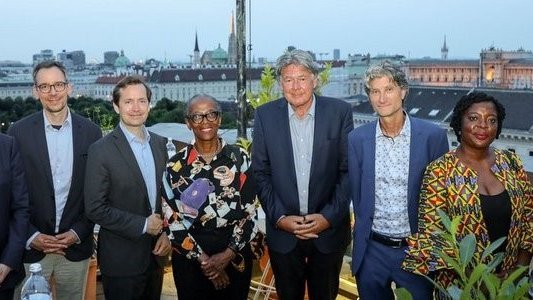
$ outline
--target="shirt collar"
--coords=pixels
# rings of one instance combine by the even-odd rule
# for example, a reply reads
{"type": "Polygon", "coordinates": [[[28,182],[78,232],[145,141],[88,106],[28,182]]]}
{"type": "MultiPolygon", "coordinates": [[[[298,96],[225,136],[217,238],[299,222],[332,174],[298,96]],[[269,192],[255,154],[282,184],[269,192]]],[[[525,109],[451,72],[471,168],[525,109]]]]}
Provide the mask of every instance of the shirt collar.
{"type": "MultiPolygon", "coordinates": [[[[315,116],[316,100],[314,93],[312,96],[312,104],[308,112],[307,111],[307,115],[314,117],[315,116]]],[[[290,104],[288,104],[288,113],[290,118],[291,118],[295,115],[295,111],[294,110],[290,104]]]]}
{"type": "MultiPolygon", "coordinates": [[[[72,124],[72,120],[70,111],[67,107],[67,116],[66,118],[61,125],[61,127],[67,127],[71,125],[72,124]]],[[[52,125],[48,119],[46,115],[44,110],[43,109],[44,126],[49,129],[53,128],[52,125]]]]}
{"type": "Polygon", "coordinates": [[[128,142],[130,143],[134,142],[147,143],[150,141],[150,134],[149,132],[143,124],[142,129],[142,130],[144,134],[145,138],[144,140],[140,140],[137,136],[130,132],[122,122],[123,121],[119,122],[119,125],[121,129],[125,135],[128,142]]]}
{"type": "MultiPolygon", "coordinates": [[[[409,138],[410,136],[411,131],[410,128],[410,119],[408,114],[404,111],[405,119],[403,126],[398,135],[399,136],[404,136],[409,138]]],[[[377,120],[376,127],[376,137],[388,137],[383,133],[378,121],[377,120]]]]}

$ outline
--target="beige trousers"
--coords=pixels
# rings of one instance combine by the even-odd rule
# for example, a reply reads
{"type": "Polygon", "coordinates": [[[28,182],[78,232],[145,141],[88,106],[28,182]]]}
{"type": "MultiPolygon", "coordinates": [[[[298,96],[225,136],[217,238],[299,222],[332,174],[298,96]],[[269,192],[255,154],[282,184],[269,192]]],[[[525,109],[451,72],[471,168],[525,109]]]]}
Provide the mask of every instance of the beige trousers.
{"type": "MultiPolygon", "coordinates": [[[[64,256],[56,254],[48,254],[39,262],[42,267],[42,274],[52,283],[51,287],[53,294],[53,299],[58,300],[83,300],[85,294],[89,261],[89,259],[76,262],[69,261],[64,256]]],[[[24,264],[26,271],[26,278],[15,289],[14,299],[20,299],[21,290],[23,285],[29,277],[29,268],[30,264],[24,264]]]]}

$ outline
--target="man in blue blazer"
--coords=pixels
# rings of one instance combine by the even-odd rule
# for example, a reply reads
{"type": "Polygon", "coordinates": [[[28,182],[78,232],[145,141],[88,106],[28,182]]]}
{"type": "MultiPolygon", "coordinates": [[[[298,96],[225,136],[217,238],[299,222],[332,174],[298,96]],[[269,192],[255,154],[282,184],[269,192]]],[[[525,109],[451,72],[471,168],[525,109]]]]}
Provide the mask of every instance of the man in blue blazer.
{"type": "Polygon", "coordinates": [[[23,165],[15,142],[13,138],[0,133],[0,300],[12,300],[15,287],[24,277],[25,272],[22,261],[22,257],[27,235],[29,215],[28,202],[28,197],[23,165]]]}
{"type": "Polygon", "coordinates": [[[353,127],[352,111],[349,105],[341,100],[314,95],[317,84],[318,70],[308,52],[296,49],[282,55],[277,62],[277,75],[284,97],[259,107],[255,115],[254,126],[252,164],[256,178],[259,199],[266,214],[266,230],[272,268],[274,273],[277,292],[281,299],[303,299],[306,280],[310,299],[335,299],[338,291],[339,275],[345,250],[350,240],[349,205],[349,191],[347,171],[347,136],[353,127]]]}
{"type": "Polygon", "coordinates": [[[365,77],[365,88],[372,106],[379,117],[377,121],[358,127],[350,133],[348,144],[349,173],[355,217],[355,228],[352,261],[352,271],[356,278],[358,290],[361,299],[395,299],[390,284],[395,281],[396,287],[404,287],[410,291],[414,299],[431,299],[432,284],[423,277],[401,270],[400,266],[405,256],[406,237],[417,230],[417,223],[419,196],[423,173],[428,163],[444,154],[448,149],[446,132],[434,124],[408,116],[403,109],[403,102],[408,92],[406,75],[397,67],[387,62],[368,68],[365,77]]]}
{"type": "MultiPolygon", "coordinates": [[[[35,66],[33,73],[34,85],[33,89],[35,97],[41,102],[43,109],[16,122],[8,128],[8,134],[13,136],[19,145],[27,180],[30,208],[30,223],[24,256],[26,270],[31,263],[40,262],[43,268],[43,275],[55,277],[55,299],[83,299],[90,256],[93,252],[93,232],[94,224],[87,219],[84,208],[83,189],[88,147],[102,136],[100,128],[89,120],[71,111],[66,103],[73,88],[67,79],[65,67],[57,61],[45,61],[35,66]]],[[[16,298],[20,291],[20,284],[16,292],[16,298]]]]}

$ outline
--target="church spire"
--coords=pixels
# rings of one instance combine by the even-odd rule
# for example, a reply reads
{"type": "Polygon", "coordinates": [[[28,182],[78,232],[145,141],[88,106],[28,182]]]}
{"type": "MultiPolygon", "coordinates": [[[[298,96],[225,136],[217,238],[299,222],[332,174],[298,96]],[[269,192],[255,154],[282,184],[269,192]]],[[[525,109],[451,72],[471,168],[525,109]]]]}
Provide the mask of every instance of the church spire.
{"type": "Polygon", "coordinates": [[[448,55],[448,48],[446,44],[446,35],[444,35],[444,41],[443,45],[441,49],[441,59],[446,60],[448,55]]]}
{"type": "Polygon", "coordinates": [[[194,52],[199,52],[198,39],[197,32],[195,32],[195,43],[194,52]]]}
{"type": "Polygon", "coordinates": [[[230,34],[235,34],[234,21],[234,13],[233,10],[231,14],[230,25],[230,34]]]}
{"type": "Polygon", "coordinates": [[[234,15],[233,10],[231,14],[230,25],[230,34],[228,40],[228,58],[227,63],[231,65],[236,64],[237,60],[236,36],[235,34],[234,25],[234,15]]]}
{"type": "Polygon", "coordinates": [[[192,63],[193,63],[192,67],[195,68],[199,67],[200,65],[200,52],[198,44],[198,39],[197,30],[195,33],[195,45],[193,58],[194,56],[192,63]]]}

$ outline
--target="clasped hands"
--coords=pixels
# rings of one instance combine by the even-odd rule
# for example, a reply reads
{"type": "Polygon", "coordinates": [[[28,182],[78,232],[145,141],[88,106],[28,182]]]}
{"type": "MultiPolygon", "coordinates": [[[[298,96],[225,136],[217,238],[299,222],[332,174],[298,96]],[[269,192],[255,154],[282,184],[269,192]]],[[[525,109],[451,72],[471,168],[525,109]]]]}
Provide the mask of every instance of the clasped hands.
{"type": "Polygon", "coordinates": [[[318,238],[318,235],[323,231],[330,227],[329,223],[322,214],[315,213],[303,216],[290,215],[282,217],[277,223],[277,227],[283,230],[293,234],[299,239],[305,240],[318,238]]]}
{"type": "Polygon", "coordinates": [[[163,227],[163,219],[162,219],[160,214],[152,213],[147,219],[146,232],[151,235],[155,236],[159,235],[162,231],[163,227]]]}
{"type": "Polygon", "coordinates": [[[65,250],[73,244],[78,243],[78,236],[72,231],[70,230],[63,233],[55,235],[51,235],[40,233],[33,239],[30,245],[33,248],[39,251],[41,251],[47,254],[54,253],[54,254],[65,255],[65,250]]]}
{"type": "Polygon", "coordinates": [[[205,253],[201,254],[198,260],[203,273],[214,285],[215,289],[219,290],[227,287],[230,283],[229,277],[225,271],[226,267],[235,256],[235,253],[231,249],[227,248],[224,251],[213,255],[209,256],[205,253]]]}
{"type": "Polygon", "coordinates": [[[159,256],[165,256],[169,254],[172,248],[170,241],[166,233],[162,232],[163,226],[163,220],[160,214],[152,213],[147,219],[147,226],[146,230],[148,234],[155,236],[159,235],[158,239],[152,251],[153,254],[159,256]]]}

